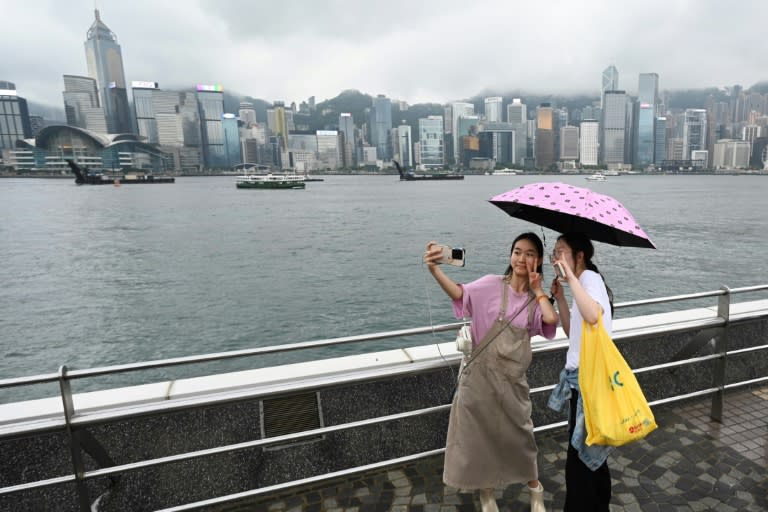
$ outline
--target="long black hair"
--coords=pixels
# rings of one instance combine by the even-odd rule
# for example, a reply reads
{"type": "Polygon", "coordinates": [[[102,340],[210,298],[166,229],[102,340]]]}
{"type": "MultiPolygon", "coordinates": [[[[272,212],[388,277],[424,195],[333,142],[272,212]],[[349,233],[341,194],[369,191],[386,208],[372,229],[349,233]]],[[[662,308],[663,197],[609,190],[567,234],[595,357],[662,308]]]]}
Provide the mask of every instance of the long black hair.
{"type": "MultiPolygon", "coordinates": [[[[513,242],[510,251],[510,255],[513,253],[516,243],[521,240],[527,240],[534,244],[538,253],[538,257],[542,259],[543,263],[544,247],[542,241],[534,232],[526,232],[517,236],[513,242]]],[[[511,264],[509,264],[504,274],[505,277],[512,275],[513,270],[511,264]]],[[[536,270],[539,273],[543,275],[543,265],[539,264],[536,270]]]]}
{"type": "Polygon", "coordinates": [[[587,269],[595,272],[600,275],[606,288],[611,308],[612,317],[614,313],[614,299],[612,290],[608,286],[603,275],[600,272],[597,267],[592,261],[594,254],[594,247],[590,239],[584,234],[577,232],[571,232],[559,235],[558,240],[562,240],[571,248],[573,260],[576,261],[578,252],[584,253],[584,262],[587,269]]]}

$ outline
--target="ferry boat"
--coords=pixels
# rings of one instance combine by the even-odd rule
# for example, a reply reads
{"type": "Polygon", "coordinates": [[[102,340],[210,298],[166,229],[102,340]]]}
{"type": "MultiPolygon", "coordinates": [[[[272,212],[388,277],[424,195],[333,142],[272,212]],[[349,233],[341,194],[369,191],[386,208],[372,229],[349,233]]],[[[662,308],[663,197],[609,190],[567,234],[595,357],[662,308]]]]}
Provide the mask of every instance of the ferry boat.
{"type": "Polygon", "coordinates": [[[306,186],[304,177],[297,175],[286,175],[268,174],[266,175],[251,175],[238,177],[236,183],[236,188],[273,189],[304,189],[306,186]]]}
{"type": "Polygon", "coordinates": [[[584,178],[587,180],[590,181],[607,181],[607,179],[605,175],[601,173],[595,173],[591,175],[584,178]]]}
{"type": "Polygon", "coordinates": [[[496,176],[516,176],[517,172],[516,171],[511,169],[505,168],[506,169],[494,170],[491,174],[491,175],[496,176]]]}

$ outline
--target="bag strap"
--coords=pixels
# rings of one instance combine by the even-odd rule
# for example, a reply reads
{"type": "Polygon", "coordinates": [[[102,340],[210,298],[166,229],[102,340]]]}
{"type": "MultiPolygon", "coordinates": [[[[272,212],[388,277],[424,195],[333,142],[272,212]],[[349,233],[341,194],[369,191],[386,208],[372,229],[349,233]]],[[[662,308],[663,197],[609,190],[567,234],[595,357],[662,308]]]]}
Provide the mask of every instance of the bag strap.
{"type": "MultiPolygon", "coordinates": [[[[535,296],[529,289],[529,299],[501,328],[492,338],[485,343],[483,345],[477,352],[473,352],[462,371],[466,369],[498,336],[501,332],[515,320],[519,314],[527,308],[534,301],[535,296]]],[[[502,277],[502,284],[503,288],[502,297],[502,306],[499,319],[498,320],[499,322],[503,321],[504,313],[506,309],[508,292],[508,286],[502,277]]]]}

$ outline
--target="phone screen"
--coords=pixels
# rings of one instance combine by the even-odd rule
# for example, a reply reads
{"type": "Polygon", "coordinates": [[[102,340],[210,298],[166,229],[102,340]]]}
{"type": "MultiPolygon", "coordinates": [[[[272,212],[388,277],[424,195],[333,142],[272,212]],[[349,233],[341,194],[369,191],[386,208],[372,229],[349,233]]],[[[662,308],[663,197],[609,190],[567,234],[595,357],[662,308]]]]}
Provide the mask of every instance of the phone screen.
{"type": "Polygon", "coordinates": [[[453,248],[452,251],[451,258],[455,260],[463,260],[464,258],[464,250],[460,248],[453,248]]]}

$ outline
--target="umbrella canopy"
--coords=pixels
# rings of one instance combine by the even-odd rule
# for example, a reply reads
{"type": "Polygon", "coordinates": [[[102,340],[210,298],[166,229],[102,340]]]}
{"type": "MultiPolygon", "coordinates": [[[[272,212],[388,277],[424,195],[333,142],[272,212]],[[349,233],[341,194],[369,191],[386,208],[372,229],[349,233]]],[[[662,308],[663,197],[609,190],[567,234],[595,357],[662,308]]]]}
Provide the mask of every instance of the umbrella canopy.
{"type": "Polygon", "coordinates": [[[571,232],[581,232],[593,240],[620,246],[655,248],[653,243],[624,206],[614,198],[580,187],[558,182],[531,183],[492,197],[489,201],[510,215],[562,233],[571,232]]]}

